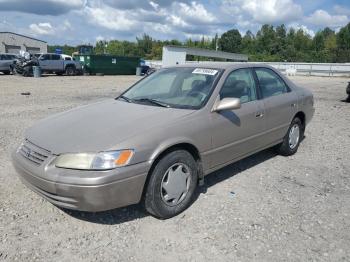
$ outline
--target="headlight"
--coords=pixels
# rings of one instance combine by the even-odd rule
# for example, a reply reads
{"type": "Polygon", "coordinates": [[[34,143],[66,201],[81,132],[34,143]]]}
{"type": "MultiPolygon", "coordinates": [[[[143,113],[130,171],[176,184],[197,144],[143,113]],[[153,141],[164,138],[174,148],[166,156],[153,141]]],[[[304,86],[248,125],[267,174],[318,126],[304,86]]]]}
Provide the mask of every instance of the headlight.
{"type": "Polygon", "coordinates": [[[133,150],[121,150],[119,151],[113,151],[101,152],[96,154],[90,153],[78,153],[76,154],[72,153],[64,154],[60,155],[56,158],[54,163],[56,167],[73,169],[92,170],[106,170],[115,168],[127,165],[130,161],[133,155],[133,150]]]}

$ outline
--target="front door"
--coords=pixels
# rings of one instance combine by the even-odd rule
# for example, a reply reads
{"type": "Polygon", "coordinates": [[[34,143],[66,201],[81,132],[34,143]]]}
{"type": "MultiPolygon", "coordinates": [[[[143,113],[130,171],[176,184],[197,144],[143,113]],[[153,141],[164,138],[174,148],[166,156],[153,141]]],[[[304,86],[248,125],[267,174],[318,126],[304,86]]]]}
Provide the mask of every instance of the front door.
{"type": "Polygon", "coordinates": [[[49,54],[44,54],[39,57],[39,64],[42,70],[50,70],[50,61],[51,55],[49,54]]]}
{"type": "Polygon", "coordinates": [[[212,139],[213,148],[211,152],[211,168],[231,162],[252,152],[262,147],[264,143],[261,138],[265,127],[264,108],[263,102],[258,99],[257,88],[252,69],[248,68],[235,70],[229,74],[220,92],[220,99],[231,97],[240,98],[241,102],[241,108],[233,110],[228,110],[212,113],[211,118],[213,129],[212,139]]]}

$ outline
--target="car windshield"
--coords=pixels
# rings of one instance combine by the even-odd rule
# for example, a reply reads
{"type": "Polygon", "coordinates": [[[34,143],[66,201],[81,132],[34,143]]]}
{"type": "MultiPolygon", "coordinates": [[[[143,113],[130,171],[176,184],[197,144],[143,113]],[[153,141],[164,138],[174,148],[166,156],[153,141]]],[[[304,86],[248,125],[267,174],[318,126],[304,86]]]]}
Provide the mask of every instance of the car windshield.
{"type": "Polygon", "coordinates": [[[207,68],[182,68],[171,68],[161,69],[137,83],[118,98],[133,103],[142,103],[157,106],[194,109],[202,107],[209,97],[215,81],[219,77],[220,70],[207,68]]]}

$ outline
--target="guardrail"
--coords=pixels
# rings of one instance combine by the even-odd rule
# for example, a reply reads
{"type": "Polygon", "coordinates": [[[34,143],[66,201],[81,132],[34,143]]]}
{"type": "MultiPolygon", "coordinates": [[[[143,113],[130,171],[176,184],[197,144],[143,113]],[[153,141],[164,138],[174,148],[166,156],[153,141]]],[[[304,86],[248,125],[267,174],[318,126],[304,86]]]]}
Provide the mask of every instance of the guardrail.
{"type": "MultiPolygon", "coordinates": [[[[343,76],[350,77],[350,63],[298,63],[276,62],[253,62],[259,64],[266,64],[272,66],[281,71],[285,73],[289,69],[296,69],[296,75],[322,76],[343,76]]],[[[157,69],[161,68],[162,64],[162,60],[146,60],[146,64],[152,67],[157,69]]],[[[208,61],[186,61],[186,63],[208,63],[208,61]]],[[[210,62],[213,63],[223,63],[221,62],[210,62]]]]}
{"type": "Polygon", "coordinates": [[[282,62],[278,63],[272,62],[270,62],[265,64],[270,65],[283,72],[286,72],[286,70],[291,69],[295,69],[297,75],[302,75],[329,76],[346,76],[350,77],[350,64],[348,63],[284,63],[282,62]]]}

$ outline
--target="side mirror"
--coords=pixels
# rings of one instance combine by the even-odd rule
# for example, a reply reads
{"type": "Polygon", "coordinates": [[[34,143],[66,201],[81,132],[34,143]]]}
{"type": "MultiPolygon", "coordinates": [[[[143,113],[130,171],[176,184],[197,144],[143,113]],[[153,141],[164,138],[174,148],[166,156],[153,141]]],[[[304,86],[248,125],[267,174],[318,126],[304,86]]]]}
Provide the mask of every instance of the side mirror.
{"type": "Polygon", "coordinates": [[[223,99],[218,101],[214,107],[212,111],[215,112],[217,112],[225,110],[230,110],[239,109],[241,106],[240,99],[238,98],[225,98],[223,99]]]}

